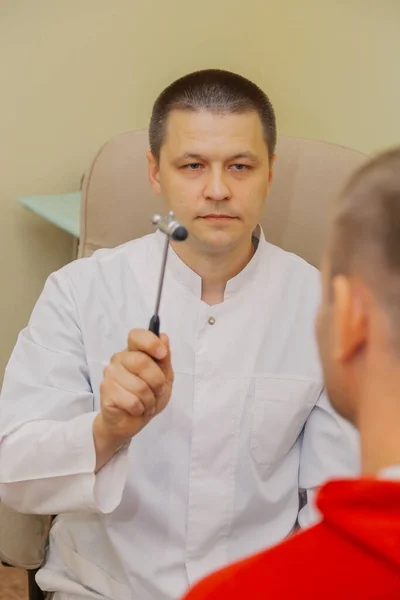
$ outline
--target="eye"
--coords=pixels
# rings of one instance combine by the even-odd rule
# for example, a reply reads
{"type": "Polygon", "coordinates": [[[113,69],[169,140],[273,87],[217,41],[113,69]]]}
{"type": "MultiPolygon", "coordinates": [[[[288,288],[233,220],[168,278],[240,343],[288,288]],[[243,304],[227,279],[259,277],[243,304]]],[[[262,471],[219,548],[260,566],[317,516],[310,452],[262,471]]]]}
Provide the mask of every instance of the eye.
{"type": "Polygon", "coordinates": [[[246,170],[250,170],[251,167],[247,165],[239,163],[231,165],[231,169],[232,167],[234,171],[242,172],[246,170]]]}
{"type": "Polygon", "coordinates": [[[195,171],[200,170],[200,168],[203,166],[199,163],[191,163],[183,166],[184,169],[195,171]]]}

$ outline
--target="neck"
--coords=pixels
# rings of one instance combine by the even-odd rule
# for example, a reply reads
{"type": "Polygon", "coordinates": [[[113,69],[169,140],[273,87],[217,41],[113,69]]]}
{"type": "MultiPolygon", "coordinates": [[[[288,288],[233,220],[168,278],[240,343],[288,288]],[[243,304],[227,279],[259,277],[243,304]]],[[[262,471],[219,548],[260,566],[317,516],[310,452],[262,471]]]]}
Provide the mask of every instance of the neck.
{"type": "Polygon", "coordinates": [[[364,382],[361,394],[357,401],[358,411],[356,422],[361,438],[362,470],[364,475],[371,476],[376,476],[380,470],[396,465],[400,465],[400,369],[399,365],[387,361],[381,363],[372,361],[364,382]]]}
{"type": "Polygon", "coordinates": [[[244,243],[226,251],[216,252],[211,253],[201,252],[196,248],[192,248],[189,244],[177,244],[172,242],[172,247],[181,260],[191,269],[201,277],[202,281],[202,294],[201,299],[209,305],[214,305],[223,301],[226,284],[229,280],[237,275],[248,263],[251,259],[254,253],[254,249],[251,238],[244,243]]]}

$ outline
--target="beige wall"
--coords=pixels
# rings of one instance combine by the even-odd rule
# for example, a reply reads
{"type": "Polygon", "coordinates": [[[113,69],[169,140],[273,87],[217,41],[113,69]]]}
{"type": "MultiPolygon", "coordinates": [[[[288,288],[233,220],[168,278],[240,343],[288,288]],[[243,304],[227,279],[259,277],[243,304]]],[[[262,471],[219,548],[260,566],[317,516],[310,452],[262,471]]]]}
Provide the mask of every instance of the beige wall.
{"type": "Polygon", "coordinates": [[[80,177],[100,144],[115,133],[146,125],[152,101],[159,90],[172,79],[190,70],[213,66],[239,71],[257,81],[271,96],[276,106],[281,132],[325,139],[368,151],[372,151],[400,141],[399,109],[400,105],[400,1],[395,0],[204,0],[198,3],[174,0],[0,0],[0,59],[1,73],[0,106],[0,259],[1,281],[0,308],[0,377],[19,330],[23,327],[49,273],[71,259],[71,238],[15,204],[15,196],[78,189],[80,177]]]}

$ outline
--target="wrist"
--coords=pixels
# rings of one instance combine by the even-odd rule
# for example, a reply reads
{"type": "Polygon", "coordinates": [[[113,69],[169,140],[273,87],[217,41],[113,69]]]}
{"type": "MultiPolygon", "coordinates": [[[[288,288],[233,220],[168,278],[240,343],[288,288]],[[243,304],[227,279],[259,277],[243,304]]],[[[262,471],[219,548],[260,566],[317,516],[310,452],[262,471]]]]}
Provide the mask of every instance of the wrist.
{"type": "Polygon", "coordinates": [[[107,426],[104,422],[103,416],[100,412],[95,418],[93,422],[93,436],[96,454],[96,472],[114,456],[117,452],[130,443],[131,438],[124,438],[112,434],[107,426]]]}

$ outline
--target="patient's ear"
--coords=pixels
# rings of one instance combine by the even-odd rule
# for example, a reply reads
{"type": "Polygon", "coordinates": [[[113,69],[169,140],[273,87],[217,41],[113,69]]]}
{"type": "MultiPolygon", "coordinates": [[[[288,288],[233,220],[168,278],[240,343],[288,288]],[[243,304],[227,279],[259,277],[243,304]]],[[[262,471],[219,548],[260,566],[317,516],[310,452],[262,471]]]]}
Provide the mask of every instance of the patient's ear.
{"type": "Polygon", "coordinates": [[[365,344],[367,340],[367,327],[368,323],[366,306],[364,300],[360,284],[348,277],[342,275],[334,277],[332,281],[333,303],[333,333],[334,355],[336,360],[343,363],[352,359],[355,355],[365,344]]]}
{"type": "Polygon", "coordinates": [[[150,183],[152,187],[153,191],[156,195],[161,195],[161,188],[159,178],[159,170],[158,161],[150,151],[146,153],[148,164],[148,174],[150,183]]]}

